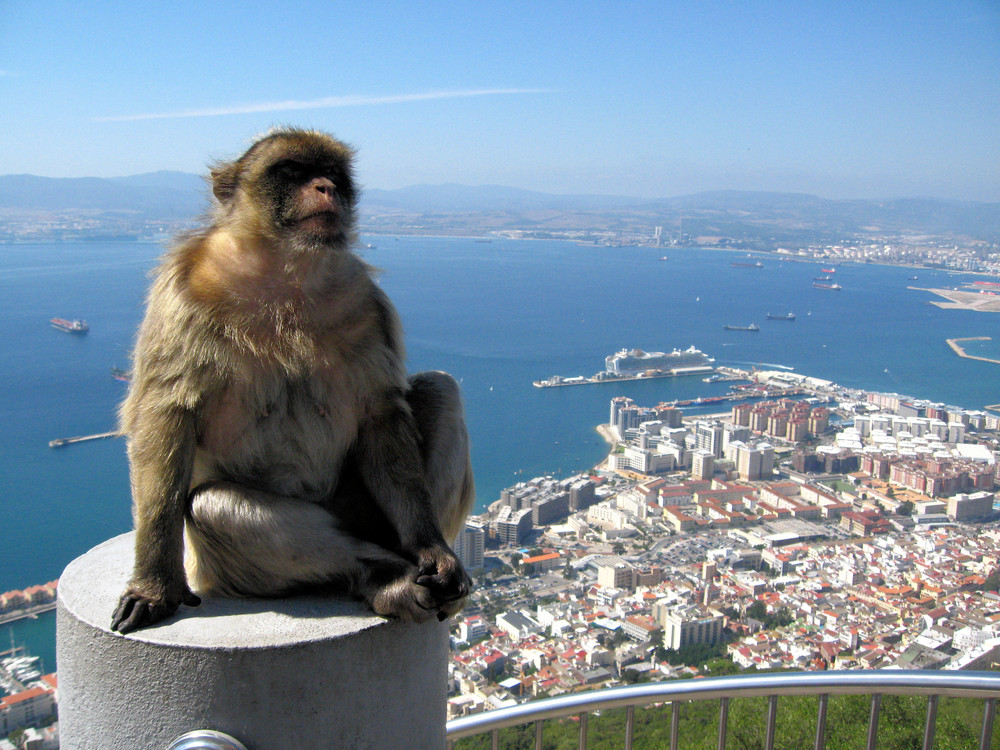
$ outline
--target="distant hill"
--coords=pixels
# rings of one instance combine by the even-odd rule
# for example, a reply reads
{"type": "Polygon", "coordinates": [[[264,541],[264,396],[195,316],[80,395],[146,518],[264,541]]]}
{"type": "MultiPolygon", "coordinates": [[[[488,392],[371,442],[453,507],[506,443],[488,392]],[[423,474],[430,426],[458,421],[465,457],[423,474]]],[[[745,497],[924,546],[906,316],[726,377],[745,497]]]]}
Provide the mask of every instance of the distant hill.
{"type": "MultiPolygon", "coordinates": [[[[495,185],[475,186],[446,184],[413,186],[396,190],[367,189],[362,193],[361,214],[366,227],[380,231],[434,231],[451,232],[517,229],[535,232],[582,230],[648,233],[657,224],[670,233],[681,231],[690,236],[720,236],[742,241],[776,243],[804,243],[899,232],[962,236],[1000,242],[1000,204],[917,198],[886,200],[830,200],[804,194],[770,192],[714,191],[654,200],[611,195],[557,195],[495,185]]],[[[28,175],[0,175],[0,212],[7,216],[34,211],[65,213],[84,211],[94,214],[130,215],[150,221],[195,218],[209,206],[208,186],[199,175],[162,171],[120,178],[47,178],[28,175]]]]}
{"type": "Polygon", "coordinates": [[[53,212],[88,211],[137,214],[149,218],[178,218],[197,215],[206,206],[205,185],[198,176],[176,172],[158,172],[150,174],[119,178],[51,178],[28,175],[14,175],[0,176],[0,209],[44,210],[53,212]]]}
{"type": "Polygon", "coordinates": [[[638,199],[620,196],[602,195],[555,195],[496,185],[470,186],[451,183],[439,185],[417,185],[395,190],[365,189],[362,195],[362,204],[386,208],[404,209],[421,213],[456,213],[500,211],[522,212],[542,209],[561,211],[600,210],[623,208],[636,205],[638,199]]]}

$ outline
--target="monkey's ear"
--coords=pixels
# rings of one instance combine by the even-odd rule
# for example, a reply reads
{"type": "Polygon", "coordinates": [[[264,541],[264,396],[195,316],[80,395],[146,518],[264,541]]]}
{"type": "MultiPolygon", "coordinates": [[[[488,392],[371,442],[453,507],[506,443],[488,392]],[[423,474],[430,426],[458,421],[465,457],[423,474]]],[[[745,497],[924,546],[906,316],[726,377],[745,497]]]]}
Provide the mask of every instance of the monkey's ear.
{"type": "Polygon", "coordinates": [[[240,170],[237,163],[221,163],[211,170],[211,175],[213,194],[221,203],[226,204],[230,202],[235,194],[238,182],[238,177],[240,170]]]}

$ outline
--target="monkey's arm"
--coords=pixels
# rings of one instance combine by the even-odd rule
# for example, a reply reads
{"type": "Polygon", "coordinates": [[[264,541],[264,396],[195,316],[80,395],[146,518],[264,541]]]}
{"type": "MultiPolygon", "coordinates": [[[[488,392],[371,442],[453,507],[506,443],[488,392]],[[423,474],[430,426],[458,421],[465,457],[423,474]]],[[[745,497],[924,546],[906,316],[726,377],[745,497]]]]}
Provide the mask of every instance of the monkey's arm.
{"type": "Polygon", "coordinates": [[[355,454],[363,481],[383,512],[393,525],[399,538],[403,554],[413,559],[419,571],[416,583],[429,588],[440,603],[453,601],[467,596],[471,587],[471,581],[442,535],[427,486],[416,425],[403,395],[397,392],[383,398],[378,408],[363,421],[359,432],[355,454]]]}
{"type": "Polygon", "coordinates": [[[132,578],[113,616],[112,629],[125,633],[152,624],[173,614],[182,603],[193,607],[201,602],[187,587],[183,564],[183,538],[184,516],[190,482],[195,442],[194,416],[187,410],[173,405],[157,409],[147,409],[138,421],[141,427],[130,433],[129,447],[136,533],[135,566],[132,578]]]}

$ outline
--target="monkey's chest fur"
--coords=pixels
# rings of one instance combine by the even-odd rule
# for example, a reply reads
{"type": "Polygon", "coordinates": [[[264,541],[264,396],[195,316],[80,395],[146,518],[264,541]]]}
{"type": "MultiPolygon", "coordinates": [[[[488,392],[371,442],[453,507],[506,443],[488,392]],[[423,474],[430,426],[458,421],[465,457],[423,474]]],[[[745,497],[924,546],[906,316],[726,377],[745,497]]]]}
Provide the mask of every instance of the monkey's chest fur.
{"type": "Polygon", "coordinates": [[[208,479],[226,479],[275,494],[319,501],[331,492],[339,476],[340,463],[354,441],[364,405],[362,396],[341,379],[317,374],[292,378],[274,376],[262,378],[251,386],[237,383],[226,388],[203,414],[203,427],[194,486],[208,479]]]}

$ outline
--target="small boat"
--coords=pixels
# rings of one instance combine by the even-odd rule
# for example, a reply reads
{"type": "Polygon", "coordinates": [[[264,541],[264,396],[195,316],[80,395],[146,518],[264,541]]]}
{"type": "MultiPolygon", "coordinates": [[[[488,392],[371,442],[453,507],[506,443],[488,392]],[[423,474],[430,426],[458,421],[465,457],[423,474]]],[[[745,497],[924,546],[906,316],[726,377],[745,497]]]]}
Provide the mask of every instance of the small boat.
{"type": "Polygon", "coordinates": [[[747,326],[724,325],[724,330],[735,331],[753,332],[757,332],[761,329],[755,324],[751,324],[747,326]]]}
{"type": "Polygon", "coordinates": [[[86,321],[78,319],[69,320],[60,318],[52,318],[49,323],[55,328],[69,333],[84,334],[89,330],[89,326],[86,321]]]}

